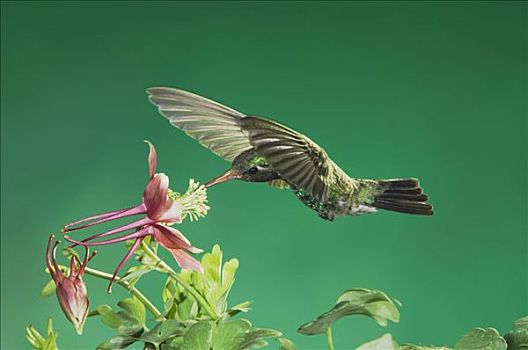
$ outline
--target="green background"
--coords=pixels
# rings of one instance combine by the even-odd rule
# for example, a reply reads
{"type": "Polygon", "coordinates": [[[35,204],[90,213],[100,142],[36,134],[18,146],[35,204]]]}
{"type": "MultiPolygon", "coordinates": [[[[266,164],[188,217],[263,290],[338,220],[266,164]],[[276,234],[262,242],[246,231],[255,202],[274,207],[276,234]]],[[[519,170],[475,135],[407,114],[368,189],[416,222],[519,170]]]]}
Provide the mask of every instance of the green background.
{"type": "MultiPolygon", "coordinates": [[[[59,340],[62,349],[90,349],[114,333],[94,319],[88,320],[83,337],[78,337],[61,314],[55,298],[39,299],[38,292],[47,279],[44,270],[44,249],[48,233],[60,231],[61,225],[89,214],[137,204],[147,178],[145,138],[152,141],[158,149],[159,169],[170,175],[173,190],[184,190],[190,177],[204,182],[224,171],[229,165],[165,122],[146,98],[145,88],[156,85],[176,86],[202,94],[242,111],[276,119],[303,132],[327,149],[332,158],[354,177],[381,178],[414,176],[420,178],[437,211],[434,217],[417,217],[385,212],[365,216],[339,218],[333,223],[322,221],[288,192],[235,181],[209,190],[211,213],[196,224],[183,223],[181,229],[196,246],[209,249],[218,241],[228,257],[238,257],[241,265],[230,304],[254,299],[254,309],[247,316],[256,326],[280,329],[303,349],[325,349],[325,337],[297,335],[296,327],[331,307],[339,294],[349,287],[380,288],[403,302],[401,321],[383,329],[367,318],[358,317],[339,321],[334,328],[337,349],[349,349],[389,331],[401,342],[452,345],[458,337],[474,326],[492,326],[505,333],[513,321],[527,313],[527,154],[526,129],[527,101],[527,3],[239,3],[30,3],[2,2],[2,78],[1,82],[2,184],[2,349],[25,349],[24,328],[29,322],[42,329],[49,314],[53,316],[61,333],[59,340]]],[[[109,297],[105,292],[106,283],[87,278],[92,304],[113,303],[125,293],[117,286],[109,297]]],[[[120,246],[102,248],[93,265],[111,271],[125,250],[120,246]]],[[[139,286],[159,304],[160,277],[151,275],[139,286]]]]}

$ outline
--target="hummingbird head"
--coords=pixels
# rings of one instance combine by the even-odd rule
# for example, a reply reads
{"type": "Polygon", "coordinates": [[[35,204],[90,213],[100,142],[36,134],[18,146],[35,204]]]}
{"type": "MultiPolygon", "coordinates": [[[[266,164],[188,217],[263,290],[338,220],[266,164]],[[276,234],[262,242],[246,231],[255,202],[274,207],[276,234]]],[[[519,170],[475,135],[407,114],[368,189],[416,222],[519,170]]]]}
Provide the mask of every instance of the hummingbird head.
{"type": "Polygon", "coordinates": [[[258,155],[254,149],[249,149],[251,150],[244,151],[233,160],[231,168],[222,175],[208,182],[205,186],[210,187],[214,185],[234,179],[250,182],[266,182],[280,178],[279,174],[273,170],[264,158],[258,155]]]}

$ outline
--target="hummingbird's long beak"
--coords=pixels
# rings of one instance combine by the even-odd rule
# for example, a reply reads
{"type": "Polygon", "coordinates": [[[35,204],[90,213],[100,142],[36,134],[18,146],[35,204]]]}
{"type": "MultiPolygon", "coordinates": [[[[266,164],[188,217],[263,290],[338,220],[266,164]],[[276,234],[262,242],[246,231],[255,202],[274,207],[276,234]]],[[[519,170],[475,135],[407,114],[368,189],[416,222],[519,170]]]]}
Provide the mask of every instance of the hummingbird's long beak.
{"type": "Polygon", "coordinates": [[[217,184],[231,180],[240,178],[240,175],[234,173],[231,169],[227,171],[222,175],[212,180],[205,184],[205,187],[208,188],[217,184]]]}

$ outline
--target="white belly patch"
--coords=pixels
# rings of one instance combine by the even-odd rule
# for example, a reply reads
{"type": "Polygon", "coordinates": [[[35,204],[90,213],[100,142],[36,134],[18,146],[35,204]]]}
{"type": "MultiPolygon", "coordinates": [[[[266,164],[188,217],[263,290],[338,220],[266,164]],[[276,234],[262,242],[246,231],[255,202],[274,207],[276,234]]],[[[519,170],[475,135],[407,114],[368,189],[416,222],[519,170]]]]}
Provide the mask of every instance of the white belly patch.
{"type": "Polygon", "coordinates": [[[335,209],[334,214],[340,216],[347,215],[356,216],[364,214],[373,213],[377,211],[377,208],[370,206],[362,204],[356,205],[352,205],[345,200],[338,200],[335,204],[335,209]]]}

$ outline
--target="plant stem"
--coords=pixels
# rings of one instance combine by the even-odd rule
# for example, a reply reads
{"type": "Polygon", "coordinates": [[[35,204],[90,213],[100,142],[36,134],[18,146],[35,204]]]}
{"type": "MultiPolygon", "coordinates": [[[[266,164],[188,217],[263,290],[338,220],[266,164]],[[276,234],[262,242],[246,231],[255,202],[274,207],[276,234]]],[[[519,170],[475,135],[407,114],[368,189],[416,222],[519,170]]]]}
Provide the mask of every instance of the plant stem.
{"type": "Polygon", "coordinates": [[[87,316],[88,317],[92,317],[100,315],[98,311],[96,310],[92,310],[94,311],[90,311],[87,316]]]}
{"type": "Polygon", "coordinates": [[[214,308],[209,304],[205,298],[198,293],[198,291],[186,282],[166,263],[157,256],[149,247],[145,242],[142,242],[142,247],[147,255],[153,260],[155,261],[158,266],[166,271],[169,276],[175,280],[192,295],[199,304],[203,307],[213,320],[217,320],[219,317],[214,308]]]}
{"type": "MultiPolygon", "coordinates": [[[[144,295],[136,288],[131,286],[127,281],[123,281],[120,277],[116,277],[115,282],[125,288],[133,295],[149,310],[151,314],[158,318],[162,317],[161,313],[148,298],[144,295]]],[[[87,267],[86,266],[85,273],[90,275],[108,280],[112,280],[112,275],[108,273],[87,267]]]]}
{"type": "Polygon", "coordinates": [[[334,342],[332,332],[331,326],[329,326],[326,332],[327,336],[327,338],[329,350],[334,350],[334,342]]]}

